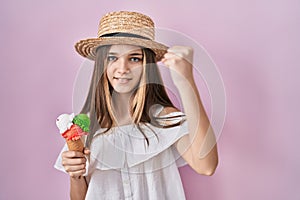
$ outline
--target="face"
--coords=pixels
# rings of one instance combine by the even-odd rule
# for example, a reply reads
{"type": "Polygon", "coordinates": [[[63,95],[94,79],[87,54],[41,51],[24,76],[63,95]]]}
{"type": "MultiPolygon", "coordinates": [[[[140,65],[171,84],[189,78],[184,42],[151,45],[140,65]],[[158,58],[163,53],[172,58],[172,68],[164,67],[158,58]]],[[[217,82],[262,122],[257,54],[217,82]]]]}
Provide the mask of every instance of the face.
{"type": "Polygon", "coordinates": [[[142,75],[143,69],[143,54],[141,48],[136,46],[128,45],[112,45],[109,51],[107,58],[107,76],[110,83],[116,92],[121,93],[128,93],[132,92],[134,88],[138,85],[142,75]]]}

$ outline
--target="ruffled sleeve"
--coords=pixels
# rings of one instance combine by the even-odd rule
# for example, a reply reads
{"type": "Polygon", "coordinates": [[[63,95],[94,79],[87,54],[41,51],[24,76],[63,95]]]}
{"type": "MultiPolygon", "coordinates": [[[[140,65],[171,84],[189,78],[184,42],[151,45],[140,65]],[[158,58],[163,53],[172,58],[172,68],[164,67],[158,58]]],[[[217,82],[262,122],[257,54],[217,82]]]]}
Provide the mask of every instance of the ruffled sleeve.
{"type": "MultiPolygon", "coordinates": [[[[90,163],[96,168],[103,170],[124,168],[125,167],[133,167],[149,160],[153,158],[171,147],[176,159],[180,157],[177,151],[177,149],[172,146],[176,141],[188,133],[187,121],[184,120],[185,115],[181,112],[175,112],[164,116],[160,116],[161,119],[172,119],[172,117],[177,116],[178,117],[173,118],[172,123],[182,122],[181,124],[167,128],[158,127],[150,124],[145,124],[140,126],[142,133],[136,125],[128,125],[112,128],[110,132],[104,134],[96,133],[91,145],[91,150],[90,163]],[[148,138],[149,145],[146,141],[144,135],[148,138]]],[[[177,166],[181,166],[186,163],[175,159],[174,162],[176,161],[177,166]]]]}

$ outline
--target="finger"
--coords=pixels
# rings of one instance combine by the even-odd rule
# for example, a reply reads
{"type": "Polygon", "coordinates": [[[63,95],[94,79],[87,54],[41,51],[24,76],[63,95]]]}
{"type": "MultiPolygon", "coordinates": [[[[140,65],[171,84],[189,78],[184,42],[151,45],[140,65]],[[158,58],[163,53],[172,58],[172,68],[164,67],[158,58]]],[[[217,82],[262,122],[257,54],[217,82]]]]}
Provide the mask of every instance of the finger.
{"type": "Polygon", "coordinates": [[[70,165],[64,166],[65,170],[65,171],[69,173],[70,172],[75,172],[80,171],[86,168],[86,165],[84,164],[80,164],[82,165],[70,165]]]}
{"type": "Polygon", "coordinates": [[[84,154],[87,155],[89,155],[90,154],[90,150],[87,148],[84,149],[84,154]]]}
{"type": "Polygon", "coordinates": [[[84,154],[82,152],[76,151],[66,151],[62,153],[62,157],[69,158],[77,158],[84,157],[84,154]]]}
{"type": "Polygon", "coordinates": [[[162,59],[162,63],[166,66],[169,67],[171,65],[169,60],[165,59],[163,61],[162,59]]]}
{"type": "Polygon", "coordinates": [[[68,173],[71,177],[76,178],[81,176],[85,174],[86,172],[86,170],[84,169],[82,170],[77,171],[73,172],[70,172],[68,173]]]}
{"type": "Polygon", "coordinates": [[[85,164],[86,162],[86,158],[84,157],[80,158],[63,158],[62,160],[62,164],[63,166],[70,165],[76,165],[85,164]]]}
{"type": "Polygon", "coordinates": [[[176,45],[178,46],[171,46],[171,47],[166,50],[168,51],[177,51],[183,48],[184,48],[184,46],[180,46],[176,45]]]}
{"type": "Polygon", "coordinates": [[[167,59],[173,58],[174,56],[174,58],[178,56],[176,54],[171,52],[168,52],[164,54],[164,58],[167,59]]]}
{"type": "Polygon", "coordinates": [[[166,59],[165,57],[162,61],[163,64],[169,67],[176,65],[176,63],[179,63],[180,61],[180,59],[172,57],[168,57],[168,55],[166,59]]]}
{"type": "Polygon", "coordinates": [[[174,46],[170,48],[166,51],[168,52],[179,53],[187,54],[193,52],[193,48],[189,46],[174,46]]]}
{"type": "Polygon", "coordinates": [[[193,48],[191,47],[179,46],[175,46],[170,48],[167,50],[167,53],[175,55],[188,61],[191,63],[192,63],[193,59],[193,48]]]}
{"type": "Polygon", "coordinates": [[[175,55],[181,57],[183,57],[185,52],[185,51],[181,49],[171,48],[167,50],[167,54],[171,55],[175,55]]]}

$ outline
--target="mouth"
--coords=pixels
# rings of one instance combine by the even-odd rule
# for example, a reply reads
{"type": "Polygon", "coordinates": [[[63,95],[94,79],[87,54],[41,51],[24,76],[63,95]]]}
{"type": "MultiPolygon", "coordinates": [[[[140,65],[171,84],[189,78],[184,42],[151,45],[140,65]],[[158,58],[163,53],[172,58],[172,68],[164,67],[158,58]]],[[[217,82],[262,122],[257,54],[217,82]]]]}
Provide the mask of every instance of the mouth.
{"type": "Polygon", "coordinates": [[[116,80],[120,83],[126,83],[130,81],[131,79],[132,81],[132,78],[122,77],[114,77],[112,78],[116,80]]]}

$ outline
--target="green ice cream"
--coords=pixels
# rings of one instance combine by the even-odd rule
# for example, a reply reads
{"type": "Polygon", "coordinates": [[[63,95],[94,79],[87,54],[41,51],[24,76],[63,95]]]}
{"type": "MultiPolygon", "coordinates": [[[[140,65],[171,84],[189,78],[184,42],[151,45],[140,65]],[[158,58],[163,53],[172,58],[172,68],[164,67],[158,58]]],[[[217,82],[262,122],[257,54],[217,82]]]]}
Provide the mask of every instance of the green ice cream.
{"type": "Polygon", "coordinates": [[[89,117],[85,114],[80,114],[76,115],[73,119],[73,123],[77,125],[85,132],[89,132],[90,122],[90,121],[89,117]]]}

